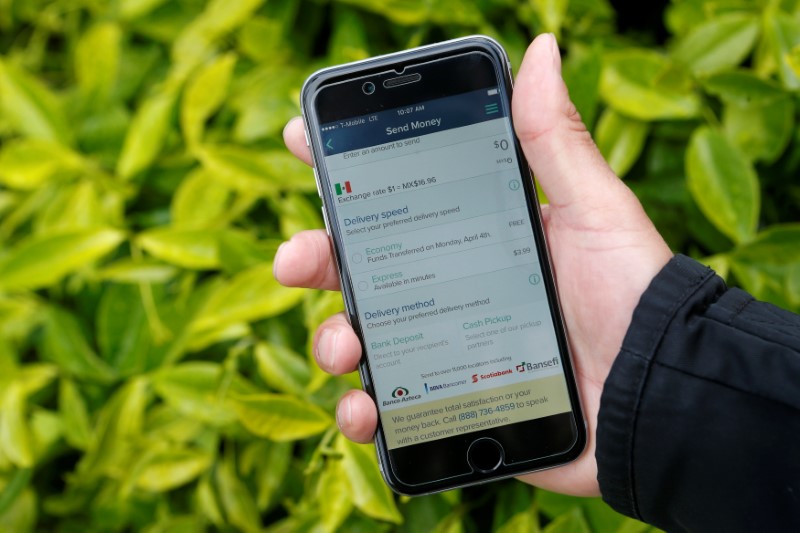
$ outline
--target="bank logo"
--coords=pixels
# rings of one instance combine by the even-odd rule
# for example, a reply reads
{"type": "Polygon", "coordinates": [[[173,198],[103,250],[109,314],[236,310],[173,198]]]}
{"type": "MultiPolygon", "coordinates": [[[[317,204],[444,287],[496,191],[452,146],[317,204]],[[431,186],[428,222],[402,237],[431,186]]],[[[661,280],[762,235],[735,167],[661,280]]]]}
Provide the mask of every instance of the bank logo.
{"type": "Polygon", "coordinates": [[[424,386],[426,394],[429,394],[438,391],[454,387],[458,387],[467,383],[466,379],[447,383],[434,384],[430,385],[426,382],[424,386]]]}
{"type": "Polygon", "coordinates": [[[421,394],[411,395],[407,388],[398,386],[393,391],[391,394],[392,398],[391,400],[384,400],[382,403],[383,406],[395,405],[400,403],[418,400],[422,397],[421,394]]]}
{"type": "Polygon", "coordinates": [[[509,369],[493,372],[485,374],[472,374],[472,383],[476,383],[480,381],[499,377],[508,375],[514,372],[509,368],[509,369]]]}
{"type": "Polygon", "coordinates": [[[392,397],[395,398],[400,399],[406,396],[408,396],[409,392],[407,388],[401,387],[396,387],[392,393],[392,397]]]}
{"type": "Polygon", "coordinates": [[[336,196],[340,196],[345,193],[349,194],[353,192],[352,191],[351,185],[349,181],[345,181],[344,183],[336,183],[335,186],[336,196]]]}
{"type": "Polygon", "coordinates": [[[535,363],[529,363],[524,361],[517,365],[516,366],[516,371],[520,373],[529,372],[534,372],[550,368],[558,367],[560,363],[558,357],[553,357],[553,358],[541,362],[535,363]]]}

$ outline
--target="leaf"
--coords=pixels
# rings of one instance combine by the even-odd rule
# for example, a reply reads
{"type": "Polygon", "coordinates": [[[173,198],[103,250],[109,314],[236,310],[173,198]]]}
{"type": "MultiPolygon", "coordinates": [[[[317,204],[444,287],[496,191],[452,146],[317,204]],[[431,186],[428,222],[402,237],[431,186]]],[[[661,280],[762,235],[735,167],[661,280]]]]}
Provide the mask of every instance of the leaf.
{"type": "Polygon", "coordinates": [[[0,514],[0,530],[12,532],[22,532],[35,531],[38,516],[36,495],[32,489],[26,487],[5,512],[0,514]]]}
{"type": "Polygon", "coordinates": [[[735,146],[722,134],[707,127],[700,127],[692,135],[686,157],[687,185],[693,197],[703,213],[720,231],[736,242],[743,242],[752,238],[757,227],[760,205],[760,194],[758,178],[752,166],[735,146]]]}
{"type": "Polygon", "coordinates": [[[14,65],[0,58],[0,112],[17,131],[28,137],[54,142],[69,146],[72,141],[72,136],[58,99],[43,85],[35,78],[14,65]]]}
{"type": "Polygon", "coordinates": [[[168,0],[119,0],[119,14],[122,19],[129,20],[144,16],[166,2],[168,0]]]}
{"type": "Polygon", "coordinates": [[[96,355],[90,346],[76,318],[71,314],[57,307],[51,307],[46,311],[44,321],[44,330],[41,346],[42,357],[57,364],[63,372],[79,378],[100,383],[109,383],[115,380],[116,374],[105,362],[96,355]]]}
{"type": "Polygon", "coordinates": [[[50,236],[37,237],[16,248],[0,260],[0,290],[37,289],[55,284],[67,275],[97,260],[118,246],[124,240],[124,233],[110,229],[91,229],[50,236]]]}
{"type": "Polygon", "coordinates": [[[0,449],[11,462],[19,468],[28,468],[34,466],[34,453],[32,435],[26,418],[27,398],[25,392],[18,382],[14,382],[4,392],[2,396],[2,405],[0,411],[0,449]]]}
{"type": "Polygon", "coordinates": [[[186,416],[217,426],[228,424],[236,420],[236,414],[233,401],[229,398],[230,394],[250,394],[255,391],[254,387],[240,376],[235,376],[226,387],[223,383],[223,369],[218,363],[198,362],[185,363],[160,369],[153,377],[153,386],[155,391],[169,405],[186,416]]]}
{"type": "Polygon", "coordinates": [[[623,177],[638,159],[641,153],[649,131],[649,125],[645,122],[628,118],[608,108],[600,118],[595,135],[598,147],[612,169],[618,176],[623,177]]]}
{"type": "Polygon", "coordinates": [[[511,517],[502,527],[495,530],[498,533],[532,532],[537,532],[541,531],[536,516],[531,512],[521,512],[511,517]]]}
{"type": "Polygon", "coordinates": [[[532,3],[534,10],[537,14],[542,24],[541,30],[552,33],[559,37],[566,14],[569,0],[533,0],[532,3]]]}
{"type": "Polygon", "coordinates": [[[83,98],[91,107],[100,108],[107,105],[117,80],[120,62],[122,33],[120,27],[114,23],[104,22],[91,27],[84,33],[78,41],[74,51],[75,75],[83,98]]]}
{"type": "Polygon", "coordinates": [[[252,433],[261,437],[281,442],[303,439],[320,433],[332,425],[333,421],[328,414],[312,404],[290,396],[273,394],[261,394],[257,395],[240,396],[235,402],[237,414],[242,425],[252,433]]]}
{"type": "Polygon", "coordinates": [[[281,233],[285,239],[289,239],[295,234],[304,230],[315,229],[323,226],[320,213],[319,206],[313,206],[304,196],[297,194],[290,194],[283,198],[272,202],[273,208],[280,216],[281,233]]]}
{"type": "Polygon", "coordinates": [[[174,266],[164,264],[157,261],[144,259],[142,260],[135,260],[128,258],[124,258],[114,262],[99,270],[96,274],[97,279],[119,283],[163,283],[168,281],[177,275],[178,271],[174,266]]]}
{"type": "Polygon", "coordinates": [[[182,130],[188,146],[192,147],[201,140],[206,120],[213,115],[222,104],[226,96],[236,61],[236,54],[228,53],[217,58],[201,69],[188,84],[183,97],[181,109],[181,122],[182,130]]]}
{"type": "Polygon", "coordinates": [[[196,229],[211,228],[217,225],[228,208],[231,192],[227,187],[204,170],[198,170],[191,173],[182,181],[173,198],[171,208],[172,227],[184,229],[196,229]]]}
{"type": "Polygon", "coordinates": [[[755,15],[730,14],[716,17],[696,27],[685,37],[678,42],[673,50],[673,57],[678,61],[687,65],[694,74],[700,76],[716,72],[739,65],[751,51],[759,32],[759,20],[755,15]]]}
{"type": "Polygon", "coordinates": [[[77,467],[77,473],[85,481],[93,480],[102,475],[117,471],[119,475],[123,473],[129,457],[131,448],[142,433],[145,410],[148,400],[148,383],[146,379],[139,377],[128,381],[112,395],[103,407],[93,430],[89,448],[80,461],[77,467]]]}
{"type": "Polygon", "coordinates": [[[767,301],[794,312],[800,312],[800,224],[775,225],[758,235],[755,240],[734,250],[731,259],[731,269],[742,286],[756,298],[767,301]]]}
{"type": "Polygon", "coordinates": [[[0,154],[0,183],[14,189],[25,190],[31,190],[37,188],[54,179],[68,177],[79,171],[83,165],[82,157],[59,144],[50,141],[39,139],[18,139],[5,143],[0,154]]]}
{"type": "Polygon", "coordinates": [[[274,390],[302,396],[310,379],[310,372],[306,359],[285,347],[268,343],[258,343],[254,350],[254,354],[260,376],[274,390]]]}
{"type": "Polygon", "coordinates": [[[319,509],[320,519],[326,530],[332,532],[338,531],[343,522],[351,513],[353,505],[348,483],[341,460],[335,459],[329,459],[326,463],[325,467],[320,476],[316,489],[316,499],[319,503],[319,509]]]}
{"type": "MultiPolygon", "coordinates": [[[[7,483],[0,493],[0,517],[4,515],[8,509],[12,506],[28,485],[32,476],[32,470],[28,468],[15,469],[7,483]]],[[[2,525],[2,520],[0,519],[0,525],[2,525]]]]}
{"type": "Polygon", "coordinates": [[[786,89],[794,91],[800,88],[800,74],[793,68],[792,59],[792,52],[800,43],[800,18],[776,11],[771,11],[764,16],[764,34],[772,54],[772,58],[777,66],[781,81],[786,89]]]}
{"type": "Polygon", "coordinates": [[[237,478],[232,461],[227,460],[217,465],[215,478],[218,489],[218,493],[228,521],[232,525],[247,532],[261,531],[261,520],[257,508],[247,487],[237,478]]]}
{"type": "Polygon", "coordinates": [[[138,173],[148,169],[161,151],[170,129],[171,121],[176,98],[175,89],[163,89],[147,99],[139,106],[128,130],[116,168],[117,174],[123,179],[129,179],[138,173]]]}
{"type": "Polygon", "coordinates": [[[748,70],[739,70],[728,72],[722,72],[709,77],[703,83],[705,91],[718,97],[725,103],[743,106],[768,104],[786,97],[786,93],[777,84],[770,80],[760,78],[748,70]]]}
{"type": "Polygon", "coordinates": [[[656,52],[632,49],[608,54],[605,58],[600,87],[601,96],[615,110],[632,118],[641,120],[682,119],[695,117],[700,112],[700,99],[692,89],[684,73],[677,69],[663,56],[656,52]]]}
{"type": "Polygon", "coordinates": [[[260,511],[265,511],[275,504],[281,492],[285,487],[286,478],[291,465],[293,452],[293,442],[273,442],[260,439],[251,443],[245,448],[240,457],[240,475],[245,476],[254,475],[258,481],[257,506],[260,511]]]}
{"type": "Polygon", "coordinates": [[[271,264],[259,265],[235,275],[231,280],[216,287],[192,323],[191,330],[194,334],[213,329],[219,329],[231,324],[254,321],[280,314],[297,304],[304,297],[301,290],[283,287],[273,277],[271,264]]]}
{"type": "Polygon", "coordinates": [[[272,261],[280,241],[257,242],[254,238],[241,232],[228,231],[222,234],[219,241],[219,254],[222,267],[228,274],[235,274],[252,267],[272,261]]]}
{"type": "Polygon", "coordinates": [[[146,465],[136,479],[136,486],[143,490],[155,492],[164,492],[172,490],[193,480],[201,475],[211,464],[212,458],[208,453],[189,449],[175,449],[157,453],[146,465]]]}
{"type": "Polygon", "coordinates": [[[544,533],[592,533],[580,509],[575,508],[567,513],[557,517],[544,529],[544,533]]]}
{"type": "Polygon", "coordinates": [[[184,268],[201,270],[219,267],[217,238],[217,232],[198,229],[182,229],[170,227],[161,227],[146,231],[137,236],[135,240],[136,244],[153,256],[164,261],[184,268]]]}
{"type": "Polygon", "coordinates": [[[570,98],[576,107],[585,125],[591,129],[594,124],[599,100],[599,89],[602,67],[602,59],[599,46],[590,48],[578,46],[573,44],[568,55],[565,59],[563,66],[563,77],[569,89],[570,98]]]}
{"type": "Polygon", "coordinates": [[[362,60],[369,57],[369,41],[364,22],[359,12],[347,7],[337,6],[334,11],[333,32],[328,48],[330,52],[330,59],[332,63],[336,64],[362,60]]]}
{"type": "Polygon", "coordinates": [[[87,179],[61,189],[57,197],[40,213],[36,223],[35,231],[39,234],[50,234],[67,233],[81,230],[102,228],[108,226],[110,221],[106,220],[100,204],[101,200],[93,182],[87,179]]]}
{"type": "Polygon", "coordinates": [[[792,99],[787,95],[761,105],[745,105],[729,104],[724,108],[723,119],[723,127],[727,135],[737,146],[746,157],[753,161],[763,161],[769,163],[776,161],[784,152],[795,129],[795,107],[792,99]]]}
{"type": "Polygon", "coordinates": [[[89,444],[91,433],[90,420],[86,404],[74,382],[68,378],[63,378],[60,384],[58,402],[59,411],[63,422],[65,437],[68,443],[75,448],[82,450],[86,450],[89,444]]]}
{"type": "Polygon", "coordinates": [[[477,26],[484,22],[479,7],[474,3],[457,0],[433,0],[425,3],[413,2],[406,0],[388,0],[381,2],[373,2],[369,0],[339,0],[343,3],[356,6],[370,12],[377,13],[398,24],[405,25],[417,25],[425,23],[432,23],[442,25],[477,26]]]}
{"type": "Polygon", "coordinates": [[[95,337],[103,359],[121,376],[128,376],[142,372],[149,368],[154,345],[147,319],[147,315],[142,300],[143,296],[140,287],[123,284],[111,284],[106,287],[100,299],[96,315],[96,328],[95,337]]]}
{"type": "Polygon", "coordinates": [[[336,441],[336,450],[342,454],[342,465],[350,487],[350,491],[355,505],[361,512],[375,519],[398,523],[402,523],[402,517],[397,508],[393,495],[381,475],[376,459],[374,446],[353,443],[340,434],[336,441]]]}
{"type": "Polygon", "coordinates": [[[282,150],[264,151],[258,152],[235,146],[205,146],[197,149],[197,155],[204,167],[209,173],[228,187],[246,193],[254,193],[266,196],[272,196],[283,190],[310,192],[316,189],[312,174],[306,165],[290,154],[282,150]]]}

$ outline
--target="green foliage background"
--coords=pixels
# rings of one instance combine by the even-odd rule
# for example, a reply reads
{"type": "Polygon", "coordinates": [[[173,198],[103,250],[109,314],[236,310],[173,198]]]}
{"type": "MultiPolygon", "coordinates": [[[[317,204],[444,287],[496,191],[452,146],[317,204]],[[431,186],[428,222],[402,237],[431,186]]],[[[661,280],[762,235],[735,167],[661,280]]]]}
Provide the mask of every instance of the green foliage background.
{"type": "Polygon", "coordinates": [[[501,40],[517,66],[532,35],[542,31],[556,32],[565,53],[564,74],[579,110],[614,169],[627,180],[674,249],[704,259],[731,282],[781,306],[800,312],[800,167],[800,130],[796,127],[800,65],[800,0],[673,0],[663,15],[669,37],[663,43],[656,27],[618,33],[613,8],[604,0],[388,0],[0,0],[0,531],[189,531],[218,530],[323,531],[646,531],[646,526],[612,513],[601,501],[564,498],[512,481],[411,500],[392,496],[380,479],[371,447],[352,444],[337,435],[332,412],[339,394],[358,385],[357,377],[330,378],[317,370],[310,356],[310,335],[322,319],[341,308],[339,294],[284,289],[272,279],[270,262],[278,243],[300,229],[322,226],[311,172],[285,152],[279,134],[287,119],[298,114],[298,90],[305,76],[322,66],[467,34],[484,32],[501,40]]]}

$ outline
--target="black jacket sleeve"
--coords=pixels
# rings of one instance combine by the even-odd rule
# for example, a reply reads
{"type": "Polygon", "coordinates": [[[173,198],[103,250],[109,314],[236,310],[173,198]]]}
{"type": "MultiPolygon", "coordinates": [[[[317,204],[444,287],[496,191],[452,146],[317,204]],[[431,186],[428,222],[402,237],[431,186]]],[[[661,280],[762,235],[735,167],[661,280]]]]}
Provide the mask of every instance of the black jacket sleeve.
{"type": "Polygon", "coordinates": [[[713,271],[684,256],[675,256],[651,283],[637,307],[620,352],[604,386],[598,420],[597,443],[598,480],[604,500],[620,512],[669,531],[715,532],[758,531],[800,531],[800,317],[754,298],[740,289],[729,289],[713,271]]]}

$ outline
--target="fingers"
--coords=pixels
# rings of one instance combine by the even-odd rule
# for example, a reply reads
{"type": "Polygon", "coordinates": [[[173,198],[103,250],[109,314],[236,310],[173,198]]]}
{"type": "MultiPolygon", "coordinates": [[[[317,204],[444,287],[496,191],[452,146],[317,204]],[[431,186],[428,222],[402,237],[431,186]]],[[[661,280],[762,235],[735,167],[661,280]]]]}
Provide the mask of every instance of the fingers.
{"type": "Polygon", "coordinates": [[[297,233],[288,241],[281,244],[275,256],[273,266],[273,272],[276,279],[285,286],[314,288],[332,290],[339,290],[339,279],[331,248],[330,240],[324,230],[310,230],[297,233]]]}
{"type": "Polygon", "coordinates": [[[601,190],[602,186],[619,181],[610,169],[594,143],[569,97],[567,88],[561,76],[561,58],[554,36],[550,34],[544,34],[537,37],[528,48],[516,80],[512,106],[515,129],[529,163],[551,204],[558,206],[569,204],[601,190]]]}
{"type": "Polygon", "coordinates": [[[319,365],[323,370],[331,374],[339,375],[351,372],[356,369],[362,354],[361,345],[355,333],[343,313],[339,313],[329,318],[319,326],[316,332],[313,344],[313,354],[319,365]]]}
{"type": "Polygon", "coordinates": [[[312,165],[311,152],[306,142],[302,117],[294,117],[286,125],[283,132],[284,140],[287,147],[293,154],[308,165],[312,165]]]}
{"type": "Polygon", "coordinates": [[[377,428],[378,419],[376,406],[372,400],[365,392],[358,390],[351,390],[341,398],[337,407],[337,424],[344,435],[351,440],[360,443],[367,443],[371,441],[377,428]]]}

